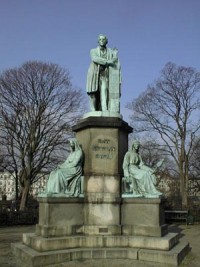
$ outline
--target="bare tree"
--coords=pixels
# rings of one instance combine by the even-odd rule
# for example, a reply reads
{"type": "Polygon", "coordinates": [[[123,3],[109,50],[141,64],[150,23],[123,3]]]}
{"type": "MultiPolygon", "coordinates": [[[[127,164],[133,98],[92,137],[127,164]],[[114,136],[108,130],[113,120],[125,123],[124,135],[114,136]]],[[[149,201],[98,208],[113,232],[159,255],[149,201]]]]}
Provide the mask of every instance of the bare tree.
{"type": "MultiPolygon", "coordinates": [[[[156,170],[157,184],[157,185],[160,190],[160,183],[164,182],[169,188],[169,185],[167,185],[171,179],[171,177],[175,177],[176,176],[175,167],[173,163],[168,156],[159,143],[158,140],[154,140],[148,136],[147,140],[143,135],[143,139],[141,142],[141,148],[140,153],[144,162],[148,166],[152,168],[155,168],[157,164],[160,160],[163,160],[163,164],[156,170]]],[[[162,188],[161,192],[162,191],[165,195],[165,193],[162,188]]]]}
{"type": "Polygon", "coordinates": [[[37,178],[39,173],[44,170],[49,168],[50,165],[57,163],[58,157],[66,145],[67,138],[72,135],[71,127],[79,118],[83,111],[83,106],[84,99],[80,90],[74,89],[71,84],[69,72],[55,64],[49,64],[35,61],[24,63],[21,67],[8,70],[2,73],[0,77],[0,141],[6,152],[5,157],[10,170],[15,174],[16,180],[21,184],[21,198],[20,211],[25,209],[30,186],[37,178]]]}
{"type": "Polygon", "coordinates": [[[164,161],[164,158],[166,163],[167,159],[167,158],[163,151],[161,146],[160,145],[157,141],[158,140],[148,139],[143,138],[143,139],[141,142],[141,148],[140,153],[142,157],[142,158],[147,165],[151,167],[155,167],[155,166],[159,160],[163,159],[164,161]]]}
{"type": "Polygon", "coordinates": [[[200,180],[200,137],[197,137],[197,138],[194,143],[194,145],[192,149],[190,160],[190,176],[195,179],[195,178],[200,180]]]}
{"type": "Polygon", "coordinates": [[[190,188],[189,188],[191,192],[190,191],[191,195],[193,193],[198,194],[200,191],[200,137],[198,136],[195,141],[192,149],[191,156],[189,162],[189,170],[190,184],[190,188]]]}
{"type": "Polygon", "coordinates": [[[177,66],[172,63],[167,63],[161,73],[161,77],[151,86],[148,86],[147,90],[135,100],[128,104],[128,108],[132,110],[133,112],[131,119],[134,124],[134,129],[138,132],[149,132],[154,133],[156,139],[160,141],[163,147],[174,160],[177,165],[180,179],[182,200],[183,206],[187,206],[189,159],[195,138],[200,129],[200,99],[199,95],[200,89],[200,72],[198,72],[194,69],[189,67],[177,66]]]}

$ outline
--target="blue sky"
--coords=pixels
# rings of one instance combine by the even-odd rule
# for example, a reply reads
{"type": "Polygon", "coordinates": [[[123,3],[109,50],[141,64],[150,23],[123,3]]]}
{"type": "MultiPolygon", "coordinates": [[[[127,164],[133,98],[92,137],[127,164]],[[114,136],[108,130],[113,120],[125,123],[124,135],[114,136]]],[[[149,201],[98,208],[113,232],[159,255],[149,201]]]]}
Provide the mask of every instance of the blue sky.
{"type": "Polygon", "coordinates": [[[0,55],[0,71],[19,66],[29,60],[39,60],[58,64],[69,69],[73,84],[85,91],[86,75],[90,61],[89,54],[90,49],[97,46],[97,36],[101,33],[106,34],[109,40],[108,47],[118,47],[122,70],[122,85],[121,112],[125,120],[128,120],[128,112],[125,108],[126,103],[139,95],[151,83],[160,76],[160,71],[167,62],[171,61],[179,65],[190,66],[200,70],[200,0],[90,0],[0,0],[0,55]]]}

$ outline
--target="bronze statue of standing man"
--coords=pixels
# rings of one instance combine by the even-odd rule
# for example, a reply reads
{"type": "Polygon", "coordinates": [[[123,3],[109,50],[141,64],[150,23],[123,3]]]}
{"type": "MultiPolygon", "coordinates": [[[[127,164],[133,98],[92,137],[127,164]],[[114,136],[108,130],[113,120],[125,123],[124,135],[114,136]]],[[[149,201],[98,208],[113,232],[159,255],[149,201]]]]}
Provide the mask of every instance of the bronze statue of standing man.
{"type": "Polygon", "coordinates": [[[90,103],[91,111],[108,111],[119,112],[119,99],[120,95],[121,75],[120,64],[118,59],[117,50],[113,49],[107,47],[108,40],[105,35],[100,34],[98,38],[98,42],[99,46],[97,48],[91,49],[90,54],[92,60],[88,71],[87,80],[87,92],[90,98],[90,103]]]}

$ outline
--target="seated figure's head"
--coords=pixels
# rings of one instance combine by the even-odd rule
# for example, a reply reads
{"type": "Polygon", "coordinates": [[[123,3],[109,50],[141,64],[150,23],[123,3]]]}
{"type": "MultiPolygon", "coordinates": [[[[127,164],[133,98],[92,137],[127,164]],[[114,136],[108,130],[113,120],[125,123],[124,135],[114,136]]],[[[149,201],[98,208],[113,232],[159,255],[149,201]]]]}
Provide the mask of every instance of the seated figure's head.
{"type": "Polygon", "coordinates": [[[133,149],[137,151],[138,151],[140,146],[140,142],[138,140],[134,140],[132,144],[132,149],[133,149]]]}
{"type": "Polygon", "coordinates": [[[81,149],[78,141],[76,138],[71,138],[70,140],[69,138],[69,143],[71,147],[72,150],[77,150],[81,149]]]}

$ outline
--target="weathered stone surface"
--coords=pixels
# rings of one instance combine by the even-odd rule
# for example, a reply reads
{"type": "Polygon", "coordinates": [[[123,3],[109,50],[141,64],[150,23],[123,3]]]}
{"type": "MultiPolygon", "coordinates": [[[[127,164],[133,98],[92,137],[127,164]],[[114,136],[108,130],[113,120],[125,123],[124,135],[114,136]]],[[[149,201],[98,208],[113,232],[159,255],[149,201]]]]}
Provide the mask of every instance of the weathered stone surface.
{"type": "MultiPolygon", "coordinates": [[[[128,124],[122,120],[118,118],[98,117],[90,117],[80,121],[73,129],[76,133],[76,137],[79,141],[83,149],[85,156],[84,172],[84,176],[105,175],[116,176],[114,175],[122,176],[122,165],[124,156],[128,148],[128,134],[132,132],[132,128],[128,124]]],[[[87,180],[86,183],[87,186],[87,180]]]]}
{"type": "Polygon", "coordinates": [[[113,118],[114,117],[122,119],[123,118],[121,114],[117,112],[111,111],[93,111],[91,112],[86,113],[83,115],[83,119],[90,117],[109,117],[113,118]]]}
{"type": "Polygon", "coordinates": [[[160,237],[161,237],[167,234],[168,232],[168,226],[169,225],[165,224],[161,226],[154,226],[136,225],[126,225],[122,226],[122,234],[125,235],[147,236],[160,237]]]}
{"type": "MultiPolygon", "coordinates": [[[[80,232],[81,233],[87,235],[100,235],[104,236],[111,235],[120,235],[121,233],[121,225],[107,225],[109,224],[103,225],[102,224],[96,225],[87,225],[85,224],[82,228],[80,232]]],[[[78,234],[78,231],[77,232],[78,234]]]]}
{"type": "Polygon", "coordinates": [[[117,176],[108,176],[110,175],[100,176],[96,175],[94,176],[89,176],[87,180],[87,185],[86,183],[85,189],[87,193],[87,195],[91,193],[93,193],[93,195],[95,195],[99,193],[109,193],[117,195],[119,198],[120,196],[119,192],[120,184],[120,177],[116,175],[117,176]]]}
{"type": "Polygon", "coordinates": [[[12,250],[15,255],[16,256],[21,259],[22,262],[27,262],[27,266],[34,267],[40,267],[52,264],[66,262],[73,260],[92,259],[103,259],[101,258],[108,259],[114,258],[123,259],[137,259],[137,255],[138,249],[132,248],[97,248],[91,249],[93,248],[72,249],[62,250],[43,252],[38,252],[29,247],[24,245],[20,243],[15,243],[17,244],[12,245],[12,250]]]}
{"type": "Polygon", "coordinates": [[[122,164],[124,155],[128,147],[128,135],[133,129],[125,122],[119,118],[105,117],[89,117],[82,120],[72,129],[76,132],[76,137],[79,141],[83,149],[85,158],[84,171],[84,197],[85,201],[84,208],[84,226],[82,229],[84,234],[111,234],[109,235],[121,234],[120,215],[120,200],[121,190],[120,188],[122,172],[122,164]]]}
{"type": "Polygon", "coordinates": [[[97,204],[91,203],[85,203],[84,210],[84,221],[86,225],[104,225],[102,226],[111,225],[115,225],[119,224],[120,218],[120,209],[119,204],[113,203],[101,203],[97,204]]]}
{"type": "Polygon", "coordinates": [[[101,236],[97,235],[79,236],[75,236],[51,238],[46,238],[32,234],[23,234],[23,243],[30,247],[39,252],[67,249],[78,248],[114,248],[118,247],[125,248],[140,248],[156,250],[163,250],[167,251],[174,247],[178,242],[179,239],[177,234],[173,233],[170,233],[165,236],[160,238],[160,237],[131,236],[124,236],[120,235],[112,236],[107,236],[105,234],[101,236]]]}
{"type": "Polygon", "coordinates": [[[181,240],[179,244],[178,244],[173,248],[169,251],[162,251],[146,249],[142,249],[138,251],[138,259],[142,261],[149,261],[162,263],[174,265],[176,266],[180,264],[180,263],[190,250],[188,241],[182,240],[181,240]]]}
{"type": "Polygon", "coordinates": [[[153,199],[153,198],[149,199],[145,198],[123,198],[121,208],[122,220],[121,222],[123,226],[123,234],[135,235],[156,236],[161,236],[167,233],[167,226],[164,221],[163,199],[157,198],[153,199]]]}
{"type": "Polygon", "coordinates": [[[189,246],[188,242],[182,240],[178,245],[167,251],[158,249],[149,249],[129,248],[125,247],[117,248],[119,247],[87,248],[77,248],[57,250],[45,252],[38,252],[29,247],[24,245],[21,243],[12,244],[12,250],[14,254],[24,262],[27,262],[27,266],[34,267],[39,267],[51,264],[59,263],[63,262],[67,262],[71,260],[94,259],[104,259],[108,258],[117,259],[136,259],[140,261],[147,261],[163,263],[170,265],[177,266],[182,260],[189,251],[189,246]]]}
{"type": "Polygon", "coordinates": [[[38,199],[40,204],[39,207],[39,223],[36,228],[36,234],[46,237],[51,236],[56,236],[69,235],[74,234],[78,226],[83,224],[83,205],[84,201],[83,198],[56,198],[50,197],[48,198],[42,197],[38,199]]]}

